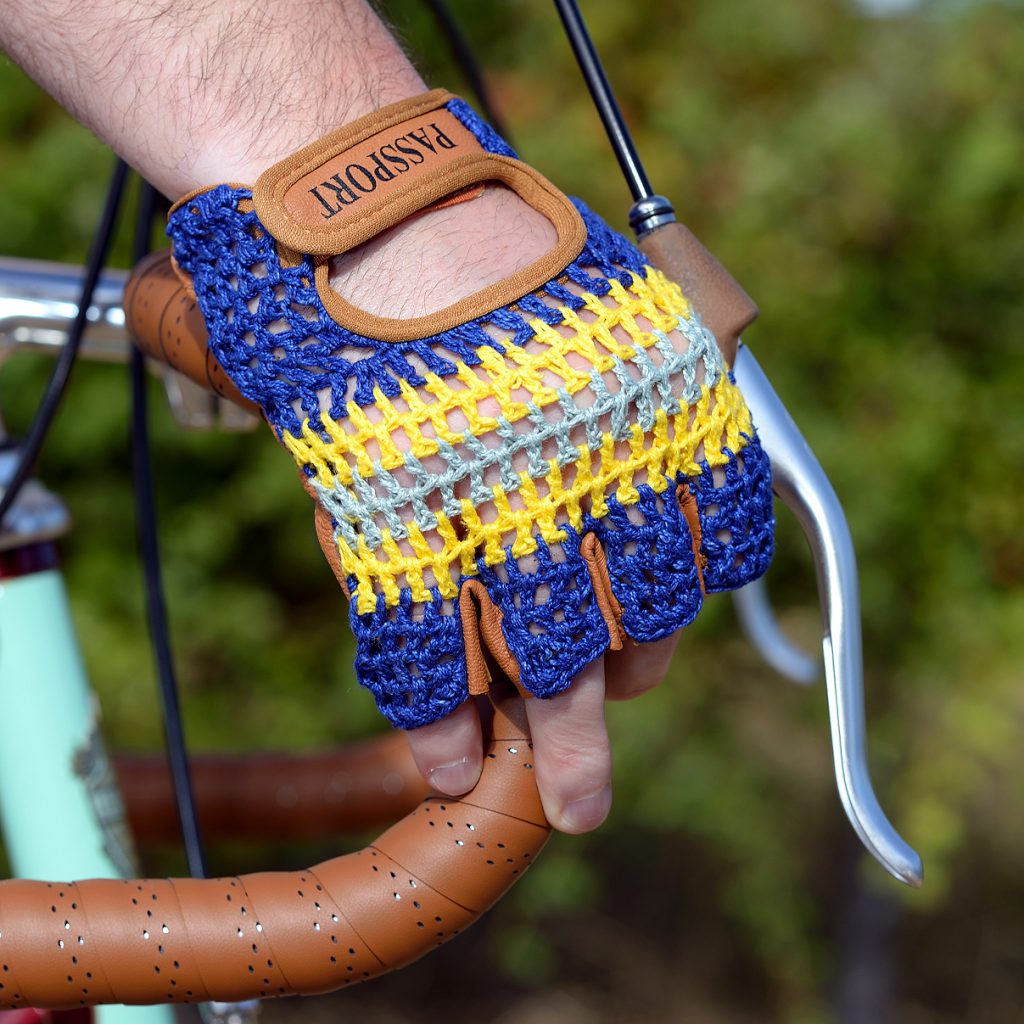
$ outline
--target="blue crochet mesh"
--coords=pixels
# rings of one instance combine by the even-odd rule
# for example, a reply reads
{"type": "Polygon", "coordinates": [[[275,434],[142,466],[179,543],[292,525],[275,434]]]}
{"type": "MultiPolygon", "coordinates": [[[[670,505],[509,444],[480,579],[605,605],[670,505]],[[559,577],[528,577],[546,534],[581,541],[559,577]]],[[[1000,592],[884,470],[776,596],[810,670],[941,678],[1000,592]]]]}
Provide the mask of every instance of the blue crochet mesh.
{"type": "MultiPolygon", "coordinates": [[[[275,243],[251,207],[251,190],[222,185],[195,197],[172,213],[167,228],[179,266],[189,273],[209,331],[211,350],[243,395],[260,404],[276,432],[300,433],[303,415],[316,428],[322,427],[320,393],[330,391],[329,415],[336,420],[347,416],[346,403],[352,377],[356,383],[351,397],[361,406],[373,405],[376,386],[389,398],[398,397],[402,379],[417,388],[426,382],[417,366],[424,366],[442,378],[457,374],[457,360],[469,366],[480,365],[479,348],[488,346],[503,354],[506,344],[522,345],[535,335],[528,321],[538,316],[550,323],[560,323],[559,305],[579,310],[583,300],[561,281],[562,277],[599,296],[607,295],[611,278],[629,287],[633,274],[645,277],[643,254],[578,200],[573,200],[587,227],[587,240],[578,258],[539,291],[551,298],[547,303],[535,294],[524,298],[517,309],[504,308],[433,337],[415,341],[383,343],[345,329],[326,313],[315,285],[313,259],[307,255],[298,266],[284,266],[275,243]],[[501,342],[485,329],[488,325],[511,337],[501,342]]],[[[460,100],[448,106],[494,152],[511,153],[506,145],[460,100]]]]}
{"type": "Polygon", "coordinates": [[[675,485],[657,496],[649,486],[639,487],[640,501],[632,510],[641,513],[643,522],[632,522],[627,511],[617,502],[609,501],[609,515],[594,523],[593,527],[605,551],[613,592],[622,607],[622,626],[630,637],[638,641],[659,640],[691,622],[699,612],[702,602],[700,583],[689,527],[675,498],[675,485]]]}
{"type": "MultiPolygon", "coordinates": [[[[501,632],[520,666],[522,684],[538,697],[549,697],[566,690],[576,675],[609,648],[610,637],[594,593],[589,569],[580,551],[582,536],[594,532],[605,550],[613,593],[623,609],[622,625],[630,637],[638,641],[657,640],[694,621],[703,601],[689,528],[675,500],[673,486],[660,495],[644,484],[639,504],[628,509],[611,497],[607,517],[587,517],[581,534],[566,526],[567,539],[551,550],[539,537],[535,567],[528,571],[509,551],[505,563],[495,568],[479,563],[478,576],[503,616],[501,632]]],[[[375,612],[360,616],[352,610],[349,618],[357,641],[356,667],[361,682],[371,690],[380,709],[396,727],[411,728],[441,718],[469,696],[458,606],[445,610],[437,592],[432,603],[415,607],[405,594],[399,608],[386,609],[382,597],[375,612]]]]}
{"type": "Polygon", "coordinates": [[[459,119],[468,130],[472,132],[480,143],[487,151],[516,159],[517,154],[493,128],[485,121],[463,100],[456,98],[447,103],[447,109],[459,119]]]}
{"type": "Polygon", "coordinates": [[[739,455],[731,453],[728,463],[717,471],[724,474],[724,482],[716,486],[713,472],[705,463],[701,475],[690,480],[691,490],[697,501],[702,534],[702,550],[708,560],[704,573],[706,592],[720,592],[740,588],[762,575],[768,568],[774,550],[774,523],[770,464],[756,436],[750,439],[739,455]]]}
{"type": "Polygon", "coordinates": [[[479,577],[503,616],[502,630],[508,645],[519,663],[522,684],[537,695],[552,696],[567,688],[576,674],[605,651],[609,643],[608,630],[595,597],[587,565],[580,553],[581,536],[567,527],[568,538],[554,552],[541,541],[536,556],[537,565],[535,571],[524,571],[510,553],[501,569],[478,565],[479,577]]]}
{"type": "MultiPolygon", "coordinates": [[[[588,515],[579,534],[566,525],[567,538],[554,553],[539,537],[535,568],[527,572],[510,552],[500,567],[477,566],[478,575],[502,614],[504,639],[520,664],[522,684],[538,697],[549,697],[565,690],[580,670],[607,650],[610,640],[580,548],[582,536],[594,532],[605,551],[613,593],[622,607],[622,627],[633,640],[655,641],[691,623],[701,609],[702,595],[689,527],[670,486],[660,496],[643,484],[638,505],[625,508],[612,496],[608,501],[608,514],[598,520],[588,515]]],[[[372,691],[380,709],[396,727],[413,728],[444,716],[469,696],[458,605],[445,612],[435,590],[433,603],[415,607],[405,593],[400,607],[386,610],[382,596],[374,614],[350,616],[357,643],[357,669],[360,681],[372,691]]],[[[767,570],[773,551],[774,523],[769,462],[756,436],[719,471],[725,480],[716,486],[712,468],[705,463],[699,476],[678,478],[696,498],[702,531],[703,579],[708,594],[739,588],[767,570]]]]}
{"type": "MultiPolygon", "coordinates": [[[[260,405],[278,436],[301,433],[303,418],[327,441],[321,409],[336,422],[348,417],[347,402],[374,406],[376,389],[393,400],[401,394],[400,382],[422,388],[424,368],[444,379],[482,362],[480,350],[492,349],[501,354],[536,337],[532,319],[556,326],[563,322],[563,307],[579,312],[585,304],[575,288],[604,298],[615,280],[628,289],[635,277],[647,278],[642,253],[575,199],[588,233],[583,250],[561,275],[519,302],[428,339],[383,343],[347,330],[327,315],[314,282],[314,260],[308,256],[289,266],[252,208],[250,190],[223,185],[195,197],[172,214],[168,228],[178,263],[190,276],[209,330],[212,352],[244,395],[260,405]]],[[[579,531],[565,525],[567,539],[551,550],[540,537],[532,562],[517,562],[508,547],[504,564],[490,568],[480,559],[475,572],[500,610],[506,643],[520,664],[522,684],[540,697],[562,692],[581,669],[608,649],[610,639],[580,547],[584,535],[594,533],[605,551],[613,594],[622,608],[622,626],[630,637],[642,641],[658,639],[691,622],[701,608],[701,582],[687,522],[675,499],[675,481],[659,496],[646,483],[636,486],[640,501],[626,509],[610,494],[601,519],[586,513],[579,531]]],[[[390,722],[407,729],[440,719],[468,698],[468,681],[458,601],[443,600],[436,586],[429,601],[414,601],[406,588],[394,607],[379,593],[374,611],[359,615],[353,601],[349,617],[357,640],[356,672],[390,722]]],[[[756,438],[752,438],[715,473],[705,464],[700,475],[686,482],[697,503],[703,537],[704,581],[707,592],[739,587],[764,571],[772,554],[770,470],[756,438]]],[[[512,157],[513,151],[461,100],[453,100],[448,107],[489,151],[512,157]]]]}
{"type": "Polygon", "coordinates": [[[465,656],[458,607],[448,608],[435,589],[432,602],[413,605],[409,591],[404,592],[399,607],[387,609],[382,594],[375,612],[359,616],[354,602],[349,605],[350,622],[357,641],[355,667],[359,682],[371,691],[379,709],[393,725],[408,729],[443,717],[468,698],[465,656]]]}

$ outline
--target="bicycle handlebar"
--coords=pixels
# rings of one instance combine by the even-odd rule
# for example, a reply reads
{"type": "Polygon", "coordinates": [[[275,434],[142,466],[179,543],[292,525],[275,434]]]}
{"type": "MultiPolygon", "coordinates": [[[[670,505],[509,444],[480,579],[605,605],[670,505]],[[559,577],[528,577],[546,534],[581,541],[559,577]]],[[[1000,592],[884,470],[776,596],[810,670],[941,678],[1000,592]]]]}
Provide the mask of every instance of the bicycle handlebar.
{"type": "MultiPolygon", "coordinates": [[[[354,984],[408,964],[465,929],[500,898],[532,862],[550,834],[535,782],[525,711],[519,701],[496,706],[479,783],[461,799],[430,797],[364,849],[297,872],[258,873],[234,878],[57,882],[14,880],[0,882],[0,1008],[47,1007],[58,1009],[105,1003],[224,1002],[293,994],[317,994],[354,984]]],[[[125,319],[141,349],[230,400],[248,406],[207,350],[205,328],[164,252],[141,262],[125,289],[125,319]]]]}
{"type": "Polygon", "coordinates": [[[305,871],[267,873],[205,880],[97,880],[63,883],[16,880],[0,882],[0,1008],[35,1006],[67,1008],[111,1002],[128,1003],[227,1001],[295,994],[316,994],[358,983],[409,963],[463,931],[502,896],[531,863],[550,835],[535,784],[530,743],[521,702],[496,706],[480,782],[461,799],[431,797],[362,851],[329,860],[305,871]]]}
{"type": "Polygon", "coordinates": [[[176,370],[193,381],[258,416],[259,407],[242,396],[209,350],[205,324],[194,299],[174,271],[169,249],[152,251],[136,265],[125,288],[123,304],[126,325],[135,343],[147,356],[176,370]]]}
{"type": "MultiPolygon", "coordinates": [[[[190,764],[198,817],[206,840],[257,840],[285,834],[291,842],[333,841],[345,833],[366,833],[390,823],[412,810],[430,793],[411,756],[404,736],[397,732],[389,732],[336,749],[306,753],[258,752],[239,754],[192,754],[190,764]]],[[[162,844],[180,841],[180,830],[166,758],[158,754],[115,754],[113,763],[132,835],[138,843],[162,844]]]]}

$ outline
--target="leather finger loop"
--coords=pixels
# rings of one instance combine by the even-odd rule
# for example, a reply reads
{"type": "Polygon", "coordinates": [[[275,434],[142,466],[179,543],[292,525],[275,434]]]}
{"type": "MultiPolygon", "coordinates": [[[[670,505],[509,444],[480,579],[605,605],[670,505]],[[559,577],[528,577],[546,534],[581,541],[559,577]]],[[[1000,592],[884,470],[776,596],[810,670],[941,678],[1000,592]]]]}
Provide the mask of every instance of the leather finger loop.
{"type": "Polygon", "coordinates": [[[509,649],[502,631],[502,615],[491,599],[485,587],[477,580],[466,580],[460,591],[459,606],[466,656],[468,691],[470,695],[476,696],[488,693],[491,681],[491,674],[486,662],[485,650],[491,654],[507,678],[514,683],[523,698],[531,695],[521,687],[519,665],[509,649]]]}
{"type": "Polygon", "coordinates": [[[702,533],[699,508],[688,483],[680,482],[676,488],[676,500],[689,528],[691,539],[691,544],[696,567],[700,582],[701,593],[705,594],[704,572],[707,564],[707,558],[702,549],[702,533]]]}
{"type": "Polygon", "coordinates": [[[609,633],[609,650],[621,650],[623,633],[621,623],[623,609],[615,597],[608,569],[607,559],[595,533],[589,533],[582,538],[581,553],[586,563],[594,590],[594,594],[609,633]]]}

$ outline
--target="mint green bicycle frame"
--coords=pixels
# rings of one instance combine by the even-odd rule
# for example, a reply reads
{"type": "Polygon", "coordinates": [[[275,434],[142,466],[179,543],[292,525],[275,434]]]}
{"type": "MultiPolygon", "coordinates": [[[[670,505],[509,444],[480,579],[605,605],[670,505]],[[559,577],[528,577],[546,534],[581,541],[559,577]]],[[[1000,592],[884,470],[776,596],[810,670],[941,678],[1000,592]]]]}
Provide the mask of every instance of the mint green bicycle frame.
{"type": "MultiPolygon", "coordinates": [[[[83,665],[62,577],[56,566],[56,537],[68,531],[68,517],[58,499],[33,482],[27,486],[8,517],[8,526],[0,535],[0,830],[10,866],[17,877],[60,879],[129,877],[138,874],[121,799],[99,730],[99,707],[83,665]]],[[[28,279],[11,284],[0,269],[0,340],[8,351],[10,343],[49,344],[28,279]],[[21,301],[22,308],[11,313],[10,302],[21,301]]],[[[104,1006],[92,1011],[98,1024],[172,1024],[176,1017],[170,1007],[104,1006]]],[[[5,483],[4,460],[10,465],[17,456],[11,451],[0,454],[0,484],[5,483]]],[[[120,298],[120,282],[115,279],[105,291],[120,298]]],[[[40,283],[45,276],[37,264],[35,271],[40,283]]]]}
{"type": "MultiPolygon", "coordinates": [[[[122,804],[98,729],[98,707],[82,664],[61,574],[54,568],[0,581],[0,821],[7,855],[16,876],[62,879],[134,875],[131,847],[124,821],[122,804]]],[[[99,1024],[169,1024],[174,1018],[169,1007],[98,1007],[93,1013],[99,1024]]]]}

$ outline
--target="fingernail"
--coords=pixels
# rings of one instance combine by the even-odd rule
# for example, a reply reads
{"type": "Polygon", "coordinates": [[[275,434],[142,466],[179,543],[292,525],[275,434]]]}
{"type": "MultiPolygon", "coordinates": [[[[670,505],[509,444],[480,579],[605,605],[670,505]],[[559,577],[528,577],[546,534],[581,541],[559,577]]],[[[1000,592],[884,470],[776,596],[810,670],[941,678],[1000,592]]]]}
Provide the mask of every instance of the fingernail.
{"type": "Polygon", "coordinates": [[[474,786],[479,776],[480,766],[472,759],[467,757],[451,763],[439,766],[428,773],[427,779],[430,786],[434,789],[445,794],[455,796],[464,794],[474,786]]]}
{"type": "Polygon", "coordinates": [[[590,831],[600,825],[605,819],[610,811],[612,799],[612,791],[610,785],[595,794],[571,803],[563,809],[562,816],[564,830],[579,833],[590,831]]]}

